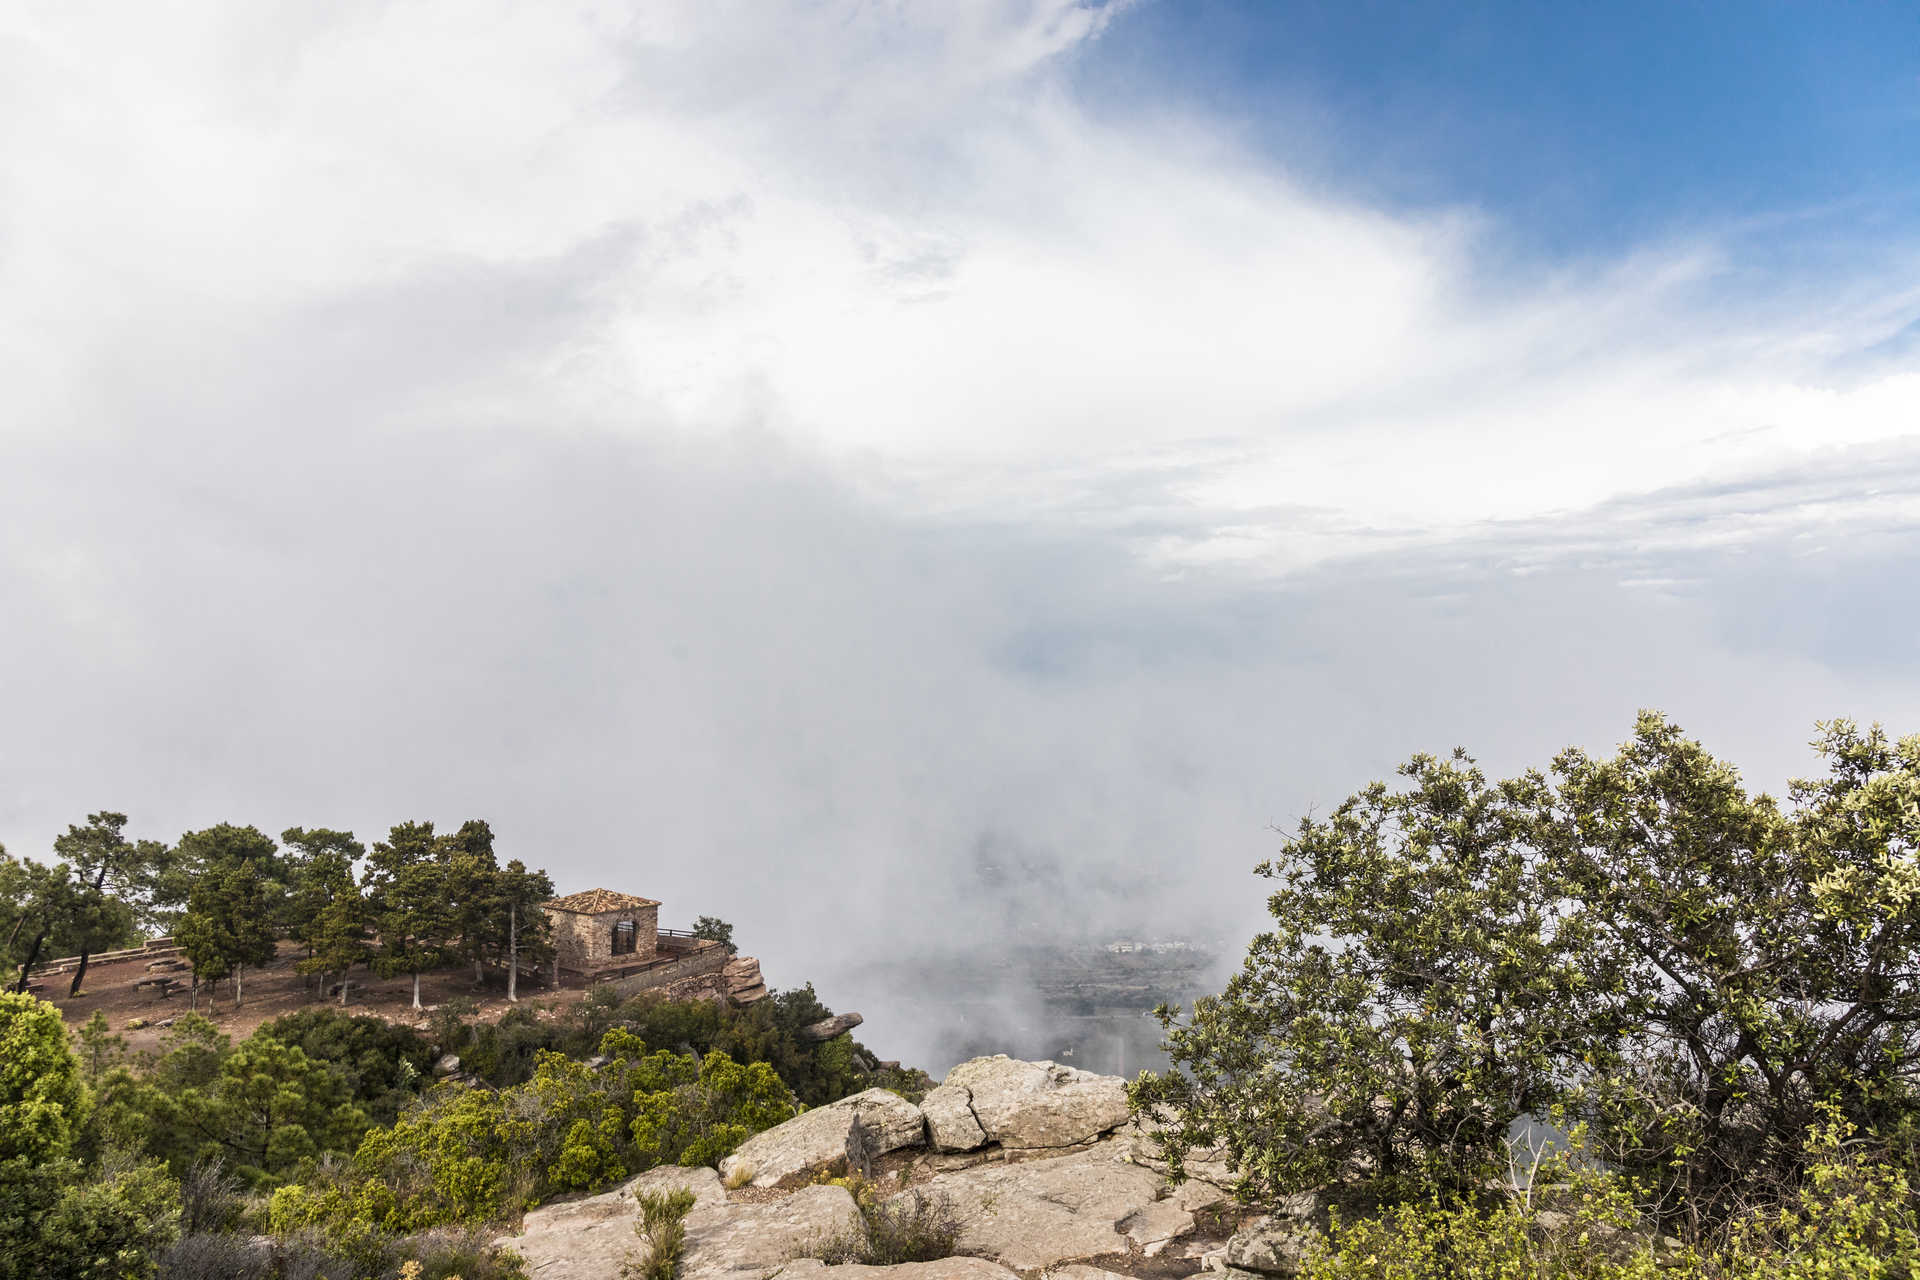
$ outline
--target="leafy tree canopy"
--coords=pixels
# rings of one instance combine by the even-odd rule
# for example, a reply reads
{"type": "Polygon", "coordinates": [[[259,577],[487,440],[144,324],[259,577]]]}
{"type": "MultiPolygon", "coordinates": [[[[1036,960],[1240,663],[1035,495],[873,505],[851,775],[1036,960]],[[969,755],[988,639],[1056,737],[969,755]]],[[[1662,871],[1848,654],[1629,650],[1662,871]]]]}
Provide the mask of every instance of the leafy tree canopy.
{"type": "Polygon", "coordinates": [[[1416,757],[1400,769],[1401,785],[1371,784],[1323,818],[1305,818],[1262,874],[1277,882],[1268,904],[1273,919],[1221,996],[1199,1000],[1190,1019],[1163,1010],[1176,1071],[1135,1083],[1135,1103],[1166,1118],[1172,1160],[1221,1143],[1252,1194],[1281,1194],[1354,1177],[1466,1195],[1505,1170],[1507,1132],[1517,1119],[1552,1114],[1585,1128],[1599,1155],[1642,1183],[1667,1220],[1723,1218],[1755,1183],[1792,1184],[1806,1165],[1805,1138],[1824,1104],[1867,1133],[1910,1134],[1920,1113],[1912,1085],[1920,1027],[1920,743],[1836,721],[1815,740],[1828,774],[1792,785],[1787,805],[1745,792],[1734,769],[1649,712],[1612,758],[1562,752],[1550,769],[1494,783],[1465,755],[1416,757]]]}

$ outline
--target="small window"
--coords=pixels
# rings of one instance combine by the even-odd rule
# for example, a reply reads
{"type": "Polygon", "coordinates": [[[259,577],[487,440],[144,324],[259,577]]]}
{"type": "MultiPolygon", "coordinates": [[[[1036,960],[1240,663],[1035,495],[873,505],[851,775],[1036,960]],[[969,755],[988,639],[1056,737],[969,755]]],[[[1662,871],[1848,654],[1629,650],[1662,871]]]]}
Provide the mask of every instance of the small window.
{"type": "Polygon", "coordinates": [[[617,922],[613,927],[611,943],[611,951],[613,955],[633,954],[636,950],[637,930],[635,921],[626,920],[617,922]]]}

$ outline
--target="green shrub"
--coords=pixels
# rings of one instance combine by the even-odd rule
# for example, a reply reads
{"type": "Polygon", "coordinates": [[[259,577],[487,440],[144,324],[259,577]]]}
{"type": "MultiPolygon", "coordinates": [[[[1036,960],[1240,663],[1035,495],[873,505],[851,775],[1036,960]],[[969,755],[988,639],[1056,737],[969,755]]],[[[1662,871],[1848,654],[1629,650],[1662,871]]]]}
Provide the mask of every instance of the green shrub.
{"type": "Polygon", "coordinates": [[[830,1181],[851,1191],[857,1213],[842,1231],[814,1245],[808,1253],[831,1265],[855,1264],[884,1266],[944,1259],[953,1256],[964,1227],[956,1206],[946,1194],[908,1191],[883,1200],[875,1183],[857,1173],[830,1181]]]}
{"type": "Polygon", "coordinates": [[[623,1264],[621,1274],[634,1280],[674,1280],[684,1250],[685,1234],[684,1219],[695,1203],[695,1194],[684,1187],[665,1192],[643,1192],[638,1199],[642,1215],[633,1230],[648,1246],[644,1262],[623,1264]]]}

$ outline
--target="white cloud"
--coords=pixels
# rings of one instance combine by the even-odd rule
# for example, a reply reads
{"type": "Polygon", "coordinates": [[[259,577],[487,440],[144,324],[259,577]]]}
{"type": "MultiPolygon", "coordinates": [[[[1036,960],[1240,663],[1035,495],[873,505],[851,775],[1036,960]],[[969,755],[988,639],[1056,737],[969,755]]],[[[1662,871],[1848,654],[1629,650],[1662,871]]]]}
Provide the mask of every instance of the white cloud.
{"type": "Polygon", "coordinates": [[[1913,618],[1857,616],[1911,560],[1920,382],[1885,342],[1912,321],[1920,296],[1870,275],[1788,280],[1750,259],[1744,233],[1701,231],[1622,259],[1542,267],[1508,260],[1497,221],[1475,211],[1388,212],[1290,178],[1197,113],[1080,101],[1066,70],[1126,13],[1062,0],[934,3],[107,5],[15,5],[0,21],[0,605],[7,720],[0,836],[19,852],[103,802],[159,833],[217,820],[358,825],[485,812],[534,861],[740,918],[788,982],[841,958],[846,936],[881,951],[926,940],[915,895],[958,880],[983,840],[1059,858],[1072,892],[1098,897],[1115,862],[1157,877],[1168,902],[1240,920],[1259,898],[1220,904],[1218,885],[1266,852],[1263,824],[1335,798],[1408,751],[1468,741],[1507,767],[1624,732],[1635,705],[1664,705],[1771,776],[1816,714],[1920,715],[1911,676],[1886,657],[1913,618]]]}

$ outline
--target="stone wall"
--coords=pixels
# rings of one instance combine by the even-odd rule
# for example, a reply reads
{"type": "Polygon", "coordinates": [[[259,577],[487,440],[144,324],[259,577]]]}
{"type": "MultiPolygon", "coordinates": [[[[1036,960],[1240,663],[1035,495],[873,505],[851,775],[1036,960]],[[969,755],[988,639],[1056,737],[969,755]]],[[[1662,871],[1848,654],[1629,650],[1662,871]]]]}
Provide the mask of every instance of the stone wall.
{"type": "Polygon", "coordinates": [[[655,958],[658,938],[658,906],[589,914],[556,910],[549,911],[557,960],[561,969],[589,975],[599,969],[644,963],[655,958]],[[634,953],[616,956],[611,951],[615,924],[629,920],[635,924],[636,945],[634,953]]]}
{"type": "Polygon", "coordinates": [[[725,947],[715,942],[707,942],[663,963],[659,958],[643,971],[601,980],[600,985],[612,986],[623,995],[632,995],[641,991],[672,986],[697,977],[720,974],[731,957],[725,947]]]}

